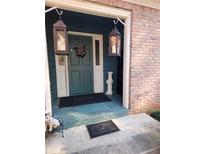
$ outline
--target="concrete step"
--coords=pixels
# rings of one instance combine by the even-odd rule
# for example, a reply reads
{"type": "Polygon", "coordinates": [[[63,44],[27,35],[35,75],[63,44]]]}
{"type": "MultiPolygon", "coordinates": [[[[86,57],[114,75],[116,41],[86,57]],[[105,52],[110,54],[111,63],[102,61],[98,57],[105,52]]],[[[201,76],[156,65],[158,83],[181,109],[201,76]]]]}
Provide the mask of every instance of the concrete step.
{"type": "Polygon", "coordinates": [[[64,127],[65,129],[78,126],[83,125],[87,125],[91,124],[105,121],[110,120],[114,118],[117,118],[122,117],[128,115],[128,111],[122,111],[124,112],[115,113],[111,112],[101,113],[87,117],[84,118],[80,118],[76,120],[66,120],[64,116],[63,120],[64,118],[64,127]]]}
{"type": "Polygon", "coordinates": [[[53,107],[53,116],[55,117],[59,117],[63,118],[64,122],[65,129],[73,127],[82,125],[86,125],[90,124],[104,121],[128,115],[128,109],[126,109],[118,102],[120,101],[116,101],[113,99],[115,101],[110,102],[106,102],[93,104],[82,105],[78,106],[63,108],[53,107]]]}

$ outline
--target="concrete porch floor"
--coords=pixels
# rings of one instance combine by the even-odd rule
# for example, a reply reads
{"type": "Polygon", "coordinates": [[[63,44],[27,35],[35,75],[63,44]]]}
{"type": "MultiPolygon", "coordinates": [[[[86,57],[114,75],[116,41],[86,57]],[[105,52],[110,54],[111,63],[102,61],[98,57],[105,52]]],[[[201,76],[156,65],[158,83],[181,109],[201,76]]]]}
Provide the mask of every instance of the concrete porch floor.
{"type": "Polygon", "coordinates": [[[69,107],[63,108],[53,107],[53,113],[54,117],[62,117],[64,121],[64,127],[65,129],[73,127],[82,125],[86,125],[111,119],[116,118],[123,116],[128,115],[128,109],[124,108],[121,103],[122,101],[121,99],[122,97],[118,95],[111,95],[113,96],[108,96],[113,100],[109,102],[104,102],[91,104],[75,106],[73,107],[69,107]]]}
{"type": "Polygon", "coordinates": [[[64,131],[65,136],[63,139],[60,133],[56,133],[51,135],[46,138],[46,154],[160,154],[160,126],[159,122],[150,117],[149,115],[142,113],[143,114],[130,115],[115,119],[112,121],[119,127],[120,131],[91,139],[85,125],[71,128],[64,131]]]}

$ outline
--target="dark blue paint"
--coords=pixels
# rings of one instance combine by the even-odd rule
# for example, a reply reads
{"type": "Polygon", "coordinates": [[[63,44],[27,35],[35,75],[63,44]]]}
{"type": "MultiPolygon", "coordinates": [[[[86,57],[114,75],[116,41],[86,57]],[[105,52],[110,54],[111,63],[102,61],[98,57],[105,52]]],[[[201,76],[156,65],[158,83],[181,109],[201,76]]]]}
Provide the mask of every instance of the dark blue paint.
{"type": "MultiPolygon", "coordinates": [[[[108,36],[113,27],[113,19],[109,18],[102,17],[85,14],[68,11],[64,11],[63,16],[62,14],[62,19],[67,26],[69,31],[75,31],[91,33],[102,34],[103,36],[103,41],[104,49],[103,47],[104,72],[104,91],[106,92],[107,87],[106,82],[107,78],[107,74],[108,70],[113,72],[113,77],[114,81],[113,88],[114,93],[116,93],[117,83],[117,74],[118,58],[116,57],[109,57],[108,54],[108,36]]],[[[47,43],[48,53],[49,65],[50,77],[51,85],[52,105],[57,107],[58,103],[57,94],[56,73],[55,60],[55,56],[53,46],[53,41],[52,26],[56,21],[58,18],[58,16],[55,10],[52,11],[46,14],[46,29],[47,43]]],[[[123,28],[122,24],[117,24],[118,28],[121,33],[123,28]]]]}

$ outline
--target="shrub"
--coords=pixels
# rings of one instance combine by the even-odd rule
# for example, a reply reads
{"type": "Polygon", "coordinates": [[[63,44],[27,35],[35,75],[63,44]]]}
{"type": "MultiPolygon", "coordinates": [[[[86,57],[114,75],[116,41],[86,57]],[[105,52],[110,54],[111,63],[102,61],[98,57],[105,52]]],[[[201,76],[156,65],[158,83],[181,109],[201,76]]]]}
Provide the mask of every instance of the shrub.
{"type": "Polygon", "coordinates": [[[160,121],[160,111],[159,110],[151,112],[150,116],[159,121],[160,121]]]}

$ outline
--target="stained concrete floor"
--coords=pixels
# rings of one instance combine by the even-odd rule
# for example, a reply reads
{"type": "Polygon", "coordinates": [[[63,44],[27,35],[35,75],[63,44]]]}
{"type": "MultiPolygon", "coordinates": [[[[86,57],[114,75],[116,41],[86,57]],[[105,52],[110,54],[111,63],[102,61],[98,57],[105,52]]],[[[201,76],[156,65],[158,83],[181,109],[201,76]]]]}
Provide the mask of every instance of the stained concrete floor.
{"type": "Polygon", "coordinates": [[[53,116],[55,117],[59,117],[63,118],[64,122],[64,128],[66,129],[82,125],[86,125],[111,119],[116,118],[122,117],[123,116],[128,115],[128,109],[124,108],[121,103],[123,101],[122,100],[121,96],[117,95],[113,95],[111,96],[107,96],[110,97],[112,101],[97,103],[82,105],[75,106],[71,107],[60,108],[56,107],[52,107],[53,111],[53,116]]]}
{"type": "Polygon", "coordinates": [[[149,115],[142,113],[143,114],[130,115],[115,119],[112,121],[119,127],[120,131],[91,139],[85,125],[80,126],[76,127],[70,128],[64,131],[65,136],[63,139],[60,133],[53,134],[46,137],[46,154],[160,154],[160,126],[159,122],[150,117],[149,115]]]}

